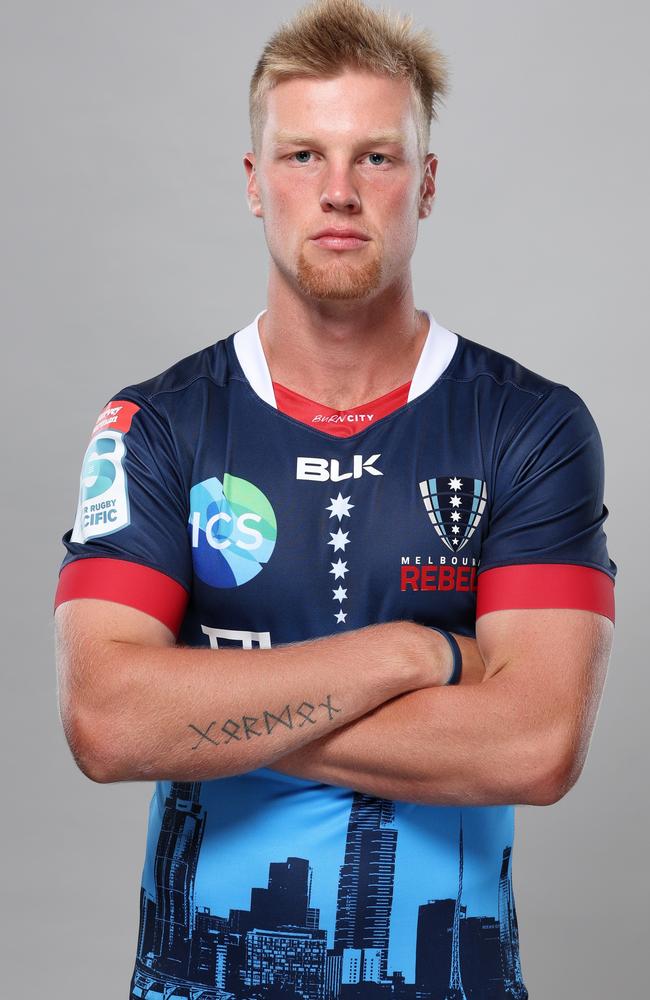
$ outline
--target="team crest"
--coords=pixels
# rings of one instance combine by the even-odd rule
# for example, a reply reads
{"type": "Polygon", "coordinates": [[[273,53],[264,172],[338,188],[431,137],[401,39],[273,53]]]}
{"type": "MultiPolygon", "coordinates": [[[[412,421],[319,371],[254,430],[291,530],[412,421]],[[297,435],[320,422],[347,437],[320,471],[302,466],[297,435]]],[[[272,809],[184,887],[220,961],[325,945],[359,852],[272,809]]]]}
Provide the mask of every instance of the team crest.
{"type": "Polygon", "coordinates": [[[437,533],[444,545],[452,552],[458,552],[468,543],[480,522],[487,500],[486,483],[482,480],[471,477],[448,476],[425,479],[419,483],[421,493],[425,507],[437,533]]]}

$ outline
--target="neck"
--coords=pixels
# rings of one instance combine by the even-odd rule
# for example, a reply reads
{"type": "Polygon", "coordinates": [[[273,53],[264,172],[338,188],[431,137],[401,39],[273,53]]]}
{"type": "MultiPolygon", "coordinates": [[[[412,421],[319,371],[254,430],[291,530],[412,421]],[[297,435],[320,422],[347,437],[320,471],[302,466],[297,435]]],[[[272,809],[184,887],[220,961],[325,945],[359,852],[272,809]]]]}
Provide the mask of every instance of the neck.
{"type": "Polygon", "coordinates": [[[267,310],[259,319],[260,339],[272,379],[292,390],[336,409],[347,409],[383,395],[411,380],[430,325],[425,314],[415,309],[410,278],[400,289],[390,288],[371,299],[336,301],[309,299],[298,294],[272,275],[269,285],[267,310]]]}

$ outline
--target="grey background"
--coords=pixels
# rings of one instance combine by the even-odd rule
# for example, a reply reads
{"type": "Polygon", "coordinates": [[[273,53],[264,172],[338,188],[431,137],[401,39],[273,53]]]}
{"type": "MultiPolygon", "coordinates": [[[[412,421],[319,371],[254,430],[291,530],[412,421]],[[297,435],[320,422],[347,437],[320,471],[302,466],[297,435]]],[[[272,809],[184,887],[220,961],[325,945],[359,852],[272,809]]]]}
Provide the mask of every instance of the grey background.
{"type": "MultiPolygon", "coordinates": [[[[248,147],[246,86],[269,31],[298,8],[294,2],[223,4],[205,0],[6,2],[1,4],[2,197],[3,468],[3,683],[5,780],[3,790],[3,996],[111,999],[127,996],[137,937],[139,881],[151,784],[95,785],[76,769],[59,728],[50,607],[62,552],[59,536],[72,525],[81,459],[96,412],[112,394],[249,322],[265,303],[266,253],[261,224],[247,214],[241,157],[248,147]]],[[[606,453],[609,551],[618,564],[616,648],[586,768],[577,786],[554,807],[518,809],[514,869],[524,974],[533,1000],[641,995],[648,929],[647,786],[640,766],[647,753],[645,628],[648,494],[646,440],[648,164],[648,12],[643,2],[422,2],[403,0],[418,22],[430,27],[452,63],[452,90],[430,143],[439,156],[437,204],[422,228],[414,262],[416,304],[429,308],[440,322],[574,388],[584,397],[599,425],[606,453]]]]}

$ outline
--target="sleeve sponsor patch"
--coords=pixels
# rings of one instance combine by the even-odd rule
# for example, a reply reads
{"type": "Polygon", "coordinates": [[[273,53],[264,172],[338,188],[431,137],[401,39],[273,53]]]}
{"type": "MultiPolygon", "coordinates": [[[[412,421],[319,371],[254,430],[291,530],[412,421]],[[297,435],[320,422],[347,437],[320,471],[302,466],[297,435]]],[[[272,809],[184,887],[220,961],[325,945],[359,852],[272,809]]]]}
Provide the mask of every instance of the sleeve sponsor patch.
{"type": "Polygon", "coordinates": [[[124,400],[112,400],[100,414],[96,422],[82,465],[77,513],[71,538],[73,542],[84,542],[92,538],[110,534],[127,526],[130,522],[127,479],[124,467],[126,448],[124,436],[130,428],[133,416],[140,409],[137,404],[124,400]]]}
{"type": "Polygon", "coordinates": [[[109,429],[125,433],[129,431],[134,414],[141,408],[138,405],[130,401],[124,400],[112,400],[107,405],[105,409],[99,414],[90,438],[93,438],[101,431],[109,429]]]}

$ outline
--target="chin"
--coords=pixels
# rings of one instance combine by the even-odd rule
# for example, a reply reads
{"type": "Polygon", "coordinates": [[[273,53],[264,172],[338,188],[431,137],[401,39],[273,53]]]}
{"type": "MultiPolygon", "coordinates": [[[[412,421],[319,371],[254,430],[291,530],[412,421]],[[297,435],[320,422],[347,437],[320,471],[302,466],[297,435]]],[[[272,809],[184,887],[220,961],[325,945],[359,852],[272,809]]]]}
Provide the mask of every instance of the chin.
{"type": "Polygon", "coordinates": [[[381,262],[376,258],[362,265],[355,266],[340,261],[341,266],[314,265],[301,255],[296,269],[295,278],[300,289],[307,296],[323,300],[336,300],[341,301],[363,299],[381,286],[381,262]]]}

